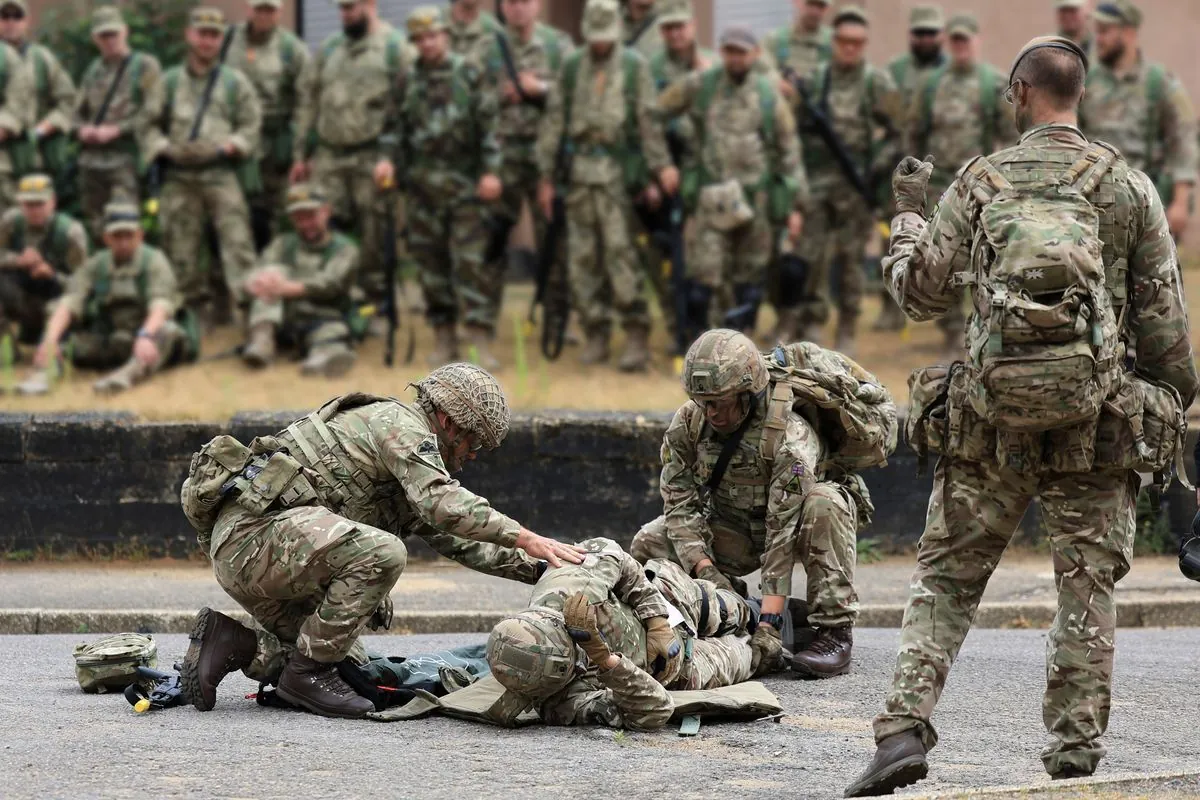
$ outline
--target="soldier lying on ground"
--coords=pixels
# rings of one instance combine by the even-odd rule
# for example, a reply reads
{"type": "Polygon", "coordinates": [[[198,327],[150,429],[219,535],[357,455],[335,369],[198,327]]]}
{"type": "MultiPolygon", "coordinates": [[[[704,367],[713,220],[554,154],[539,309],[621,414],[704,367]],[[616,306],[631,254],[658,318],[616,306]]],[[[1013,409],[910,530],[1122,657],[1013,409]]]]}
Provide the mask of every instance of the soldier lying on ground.
{"type": "Polygon", "coordinates": [[[452,364],[435,371],[416,385],[417,403],[358,394],[337,398],[274,436],[257,438],[248,448],[229,436],[215,438],[196,455],[181,497],[185,513],[198,531],[201,547],[211,556],[217,581],[266,631],[262,636],[206,608],[197,617],[181,673],[189,700],[201,711],[214,707],[216,686],[226,674],[240,669],[253,679],[277,683],[280,698],[323,716],[359,717],[375,708],[338,677],[336,664],[346,658],[361,632],[374,619],[386,625],[391,615],[390,592],[407,563],[403,536],[418,534],[441,552],[473,568],[534,583],[541,557],[554,566],[582,561],[579,549],[541,537],[500,513],[451,477],[483,448],[498,448],[509,428],[509,410],[500,386],[490,374],[470,364],[452,364]],[[277,638],[283,649],[270,646],[277,638]]]}

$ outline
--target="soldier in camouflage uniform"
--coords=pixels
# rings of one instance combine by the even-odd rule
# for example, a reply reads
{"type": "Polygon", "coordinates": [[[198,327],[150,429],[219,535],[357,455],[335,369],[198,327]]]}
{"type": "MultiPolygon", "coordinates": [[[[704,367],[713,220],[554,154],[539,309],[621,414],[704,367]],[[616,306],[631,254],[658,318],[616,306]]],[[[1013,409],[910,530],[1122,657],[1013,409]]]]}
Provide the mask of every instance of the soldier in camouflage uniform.
{"type": "Polygon", "coordinates": [[[463,320],[468,338],[483,366],[495,369],[499,362],[489,353],[499,311],[496,301],[504,274],[491,272],[485,262],[490,204],[499,199],[503,188],[498,175],[503,159],[495,132],[497,108],[495,94],[483,91],[481,70],[472,62],[450,52],[446,25],[441,8],[425,5],[410,12],[407,23],[410,38],[420,55],[410,72],[401,109],[402,178],[413,204],[409,216],[409,245],[417,262],[429,320],[437,343],[428,361],[435,366],[458,359],[457,321],[463,320]]]}
{"type": "MultiPolygon", "coordinates": [[[[758,659],[777,660],[781,650],[782,617],[790,591],[794,564],[802,564],[807,578],[808,620],[819,632],[812,644],[794,656],[792,668],[807,678],[826,678],[850,671],[853,626],[859,607],[853,583],[858,526],[869,519],[872,508],[865,485],[856,475],[826,474],[827,443],[809,421],[789,406],[777,420],[767,400],[770,377],[767,362],[747,336],[727,329],[705,332],[690,348],[684,362],[682,380],[691,400],[677,411],[663,439],[661,485],[665,514],[643,527],[632,541],[631,554],[642,563],[661,557],[679,563],[688,574],[725,588],[744,587],[740,577],[762,568],[762,619],[752,641],[758,659]],[[735,448],[723,475],[713,477],[720,455],[732,440],[735,448]]],[[[845,373],[851,366],[839,354],[808,345],[819,370],[845,373]]]]}
{"type": "Polygon", "coordinates": [[[249,340],[241,356],[249,367],[260,369],[270,365],[274,360],[277,342],[295,344],[305,358],[301,368],[302,374],[318,374],[331,378],[339,377],[352,367],[355,360],[348,317],[352,312],[349,302],[359,261],[359,250],[350,238],[329,229],[331,206],[318,187],[302,183],[290,187],[287,196],[287,209],[293,230],[276,237],[262,254],[259,268],[247,279],[247,291],[252,298],[249,313],[249,340]]]}
{"type": "MultiPolygon", "coordinates": [[[[1017,140],[1012,110],[1002,99],[1006,87],[1004,77],[996,68],[979,60],[978,23],[972,15],[956,15],[947,24],[950,57],[949,62],[928,74],[910,97],[905,126],[905,153],[933,154],[934,172],[929,184],[928,207],[932,208],[953,180],[958,169],[976,156],[989,154],[1017,140]]],[[[965,315],[959,303],[937,322],[943,332],[947,363],[957,360],[962,352],[965,315]]],[[[888,307],[895,306],[889,295],[888,307]]]]}
{"type": "Polygon", "coordinates": [[[1089,62],[1094,61],[1094,38],[1092,30],[1089,24],[1088,0],[1055,0],[1054,5],[1058,35],[1073,41],[1082,48],[1089,58],[1089,62]]]}
{"type": "Polygon", "coordinates": [[[326,40],[301,75],[295,124],[295,136],[291,182],[313,179],[329,194],[339,229],[357,231],[362,254],[359,283],[368,300],[382,304],[396,288],[388,285],[384,271],[383,254],[388,215],[396,216],[395,186],[399,139],[399,117],[405,74],[411,59],[408,43],[394,28],[378,17],[375,0],[338,0],[344,30],[326,40]]]}
{"type": "MultiPolygon", "coordinates": [[[[498,108],[495,131],[501,146],[501,171],[502,193],[494,208],[485,270],[492,288],[491,304],[498,309],[502,299],[504,275],[507,263],[507,243],[526,203],[531,210],[537,209],[537,188],[540,175],[536,158],[536,146],[539,127],[547,109],[548,97],[556,75],[574,46],[569,36],[553,27],[538,22],[542,0],[502,0],[502,9],[506,24],[501,33],[508,45],[516,72],[515,82],[507,69],[497,37],[492,36],[483,52],[483,79],[487,91],[492,94],[498,108]]],[[[561,267],[566,257],[566,237],[560,237],[550,278],[565,292],[565,276],[561,267]]],[[[532,215],[536,240],[540,247],[545,240],[547,219],[536,211],[532,215]]]]}
{"type": "MultiPolygon", "coordinates": [[[[1120,375],[1118,394],[1103,405],[1099,421],[1087,418],[1078,426],[1027,434],[988,425],[978,405],[991,391],[979,393],[975,360],[938,381],[934,392],[915,392],[909,419],[940,419],[945,424],[910,430],[910,441],[941,454],[903,625],[893,685],[883,714],[875,719],[876,758],[846,796],[882,795],[926,776],[926,752],[938,742],[930,719],[990,577],[1033,498],[1040,498],[1059,593],[1058,612],[1049,634],[1043,720],[1054,740],[1043,752],[1044,767],[1055,779],[1091,775],[1106,751],[1098,741],[1108,725],[1116,616],[1114,585],[1129,571],[1135,533],[1135,506],[1140,480],[1132,468],[1133,432],[1141,443],[1143,398],[1159,397],[1181,421],[1200,384],[1193,358],[1178,263],[1163,211],[1151,181],[1105,145],[1090,145],[1075,124],[1087,64],[1081,49],[1067,38],[1043,37],[1031,41],[1016,58],[1009,81],[1021,138],[1016,146],[968,165],[927,220],[923,217],[932,165],[906,157],[893,178],[898,212],[884,272],[890,291],[909,317],[922,321],[946,312],[959,298],[957,274],[984,269],[970,257],[981,217],[980,199],[996,188],[995,173],[1016,187],[1018,202],[1032,213],[1050,185],[1064,202],[1063,185],[1084,186],[1085,201],[1099,206],[1097,253],[1112,303],[1097,305],[1109,322],[1099,338],[1114,340],[1106,368],[1120,371],[1124,340],[1136,339],[1135,370],[1158,388],[1129,374],[1120,375]],[[1136,399],[1136,408],[1117,412],[1112,409],[1136,399]]],[[[982,342],[993,328],[972,312],[970,342],[982,342]]],[[[919,373],[909,385],[924,384],[919,373]]]]}
{"type": "Polygon", "coordinates": [[[17,389],[22,394],[43,394],[49,391],[52,373],[57,373],[61,364],[63,339],[70,333],[70,357],[76,366],[93,369],[119,368],[92,384],[96,393],[109,394],[125,391],[185,356],[186,334],[174,320],[181,303],[172,267],[162,252],[144,243],[139,210],[133,203],[113,202],[105,211],[104,249],[94,255],[72,275],[47,324],[34,361],[35,371],[17,389]]]}
{"type": "Polygon", "coordinates": [[[64,291],[72,274],[78,271],[88,258],[88,236],[82,225],[64,212],[57,211],[53,182],[48,175],[34,174],[21,179],[17,193],[18,207],[6,211],[0,219],[0,338],[7,334],[8,322],[15,322],[19,329],[17,340],[22,344],[35,345],[41,340],[45,322],[55,301],[64,291]]]}
{"type": "Polygon", "coordinates": [[[33,163],[28,146],[28,131],[35,125],[36,95],[32,72],[25,68],[20,52],[6,42],[0,42],[0,208],[10,208],[15,202],[15,193],[17,181],[23,172],[33,169],[33,163]]]}
{"type": "MultiPolygon", "coordinates": [[[[438,369],[416,384],[417,403],[357,394],[337,398],[274,436],[256,438],[248,453],[257,453],[231,481],[209,537],[201,536],[219,583],[263,628],[261,635],[207,608],[197,616],[180,676],[189,699],[202,712],[213,708],[217,685],[226,674],[240,669],[255,680],[278,683],[279,697],[323,716],[360,717],[374,707],[338,678],[336,667],[374,616],[385,627],[391,615],[390,592],[407,563],[403,538],[414,534],[468,567],[533,584],[542,568],[535,559],[545,558],[552,566],[583,561],[579,549],[538,536],[496,510],[451,478],[483,448],[496,449],[507,434],[510,414],[502,390],[490,373],[461,362],[438,369]]],[[[189,481],[198,480],[206,450],[194,457],[189,481]]],[[[184,485],[185,511],[201,499],[184,485]]]]}
{"type": "Polygon", "coordinates": [[[249,197],[251,224],[257,251],[265,248],[283,221],[278,211],[285,200],[295,140],[293,122],[297,110],[299,77],[311,57],[308,48],[295,34],[279,25],[283,0],[249,0],[251,16],[245,23],[230,27],[225,64],[242,72],[250,81],[257,93],[262,111],[262,126],[257,155],[263,188],[249,197]]]}
{"type": "Polygon", "coordinates": [[[1177,240],[1183,235],[1191,215],[1194,187],[1197,179],[1198,155],[1196,113],[1188,93],[1180,81],[1160,64],[1148,61],[1139,46],[1138,33],[1143,14],[1130,0],[1115,0],[1098,6],[1094,16],[1096,23],[1095,59],[1087,76],[1087,90],[1080,108],[1080,128],[1089,139],[1105,141],[1117,147],[1132,167],[1148,174],[1155,185],[1165,209],[1171,233],[1177,240]]]}
{"type": "MultiPolygon", "coordinates": [[[[44,46],[31,41],[29,35],[30,22],[26,0],[5,0],[0,6],[0,38],[17,50],[33,78],[36,105],[31,129],[34,137],[31,168],[39,168],[54,177],[56,181],[65,173],[68,157],[67,139],[73,133],[74,107],[76,100],[76,88],[72,79],[53,52],[44,46]]],[[[59,193],[67,191],[68,187],[57,186],[59,193]]]]}
{"type": "Polygon", "coordinates": [[[636,51],[646,59],[652,58],[664,45],[658,34],[659,11],[656,7],[656,0],[623,0],[622,27],[621,38],[625,47],[636,51]]]}
{"type": "MultiPolygon", "coordinates": [[[[569,272],[575,303],[588,339],[580,361],[586,365],[608,361],[611,324],[615,312],[626,332],[626,348],[617,365],[624,371],[640,371],[648,368],[650,319],[636,249],[631,194],[639,194],[651,208],[662,200],[651,176],[660,177],[670,162],[662,130],[655,116],[653,82],[645,59],[619,43],[621,23],[616,0],[588,0],[582,25],[587,46],[568,57],[559,73],[535,148],[540,177],[538,204],[545,218],[551,218],[555,191],[555,169],[560,145],[565,141],[574,156],[566,198],[569,272]]],[[[663,182],[663,188],[671,194],[679,187],[663,182]]]]}
{"type": "MultiPolygon", "coordinates": [[[[863,265],[866,241],[873,231],[872,205],[854,188],[802,111],[796,122],[802,134],[805,164],[813,195],[800,251],[811,270],[803,301],[798,310],[803,339],[817,340],[829,314],[831,287],[835,270],[840,274],[838,297],[839,311],[835,349],[852,355],[865,282],[863,265]]],[[[809,89],[815,102],[823,106],[835,131],[868,184],[868,191],[874,191],[871,180],[894,164],[901,120],[901,101],[890,74],[867,63],[864,56],[869,33],[867,13],[860,8],[846,6],[834,16],[833,57],[813,74],[809,89]]]]}
{"type": "Polygon", "coordinates": [[[667,88],[659,97],[659,110],[669,117],[686,114],[691,127],[694,153],[686,166],[687,179],[670,178],[683,186],[683,203],[694,219],[687,250],[689,277],[704,296],[694,304],[708,311],[709,325],[727,324],[753,335],[758,308],[763,298],[768,266],[773,252],[773,228],[785,224],[793,241],[798,241],[803,222],[802,212],[808,200],[808,189],[792,112],[780,99],[770,76],[752,72],[758,53],[756,37],[749,28],[732,27],[721,36],[722,64],[690,75],[667,88]],[[709,309],[708,296],[716,296],[717,303],[709,309]]]}
{"type": "Polygon", "coordinates": [[[204,314],[209,324],[217,319],[214,302],[225,293],[239,305],[246,303],[243,281],[254,265],[255,253],[249,221],[249,211],[238,172],[239,166],[253,160],[258,152],[262,110],[254,86],[240,71],[219,63],[219,52],[226,29],[223,11],[202,7],[192,10],[187,34],[188,54],[184,64],[169,69],[164,76],[164,91],[153,95],[154,106],[148,111],[151,125],[147,132],[145,152],[148,161],[163,160],[165,171],[161,197],[164,245],[177,272],[185,305],[204,314]],[[220,245],[220,274],[214,263],[217,254],[212,254],[206,275],[198,257],[205,244],[205,224],[211,221],[220,245]]]}
{"type": "Polygon", "coordinates": [[[738,594],[705,581],[692,581],[672,562],[653,561],[644,568],[610,539],[598,538],[580,543],[588,555],[583,564],[546,570],[535,586],[528,609],[497,624],[489,637],[487,653],[493,676],[507,689],[487,715],[498,724],[510,726],[525,709],[534,708],[544,723],[558,725],[602,724],[618,728],[653,730],[665,725],[675,708],[668,689],[711,689],[746,681],[754,675],[746,631],[751,619],[750,609],[738,594]],[[710,613],[705,630],[699,627],[701,605],[706,600],[710,609],[725,608],[724,619],[710,613]],[[667,595],[667,589],[686,592],[690,605],[667,595]],[[674,628],[667,618],[677,609],[682,618],[674,628]],[[685,655],[684,645],[691,638],[690,657],[685,655]]]}
{"type": "Polygon", "coordinates": [[[494,41],[496,32],[503,28],[493,14],[483,9],[484,0],[451,0],[446,27],[451,52],[472,62],[477,66],[482,66],[494,41]]]}
{"type": "Polygon", "coordinates": [[[139,200],[139,144],[151,121],[150,111],[161,106],[161,67],[154,55],[130,50],[128,42],[128,28],[116,6],[100,6],[93,12],[91,34],[100,54],[85,71],[79,89],[73,121],[80,147],[78,158],[79,188],[83,216],[94,239],[102,238],[105,206],[115,197],[136,204],[139,200]],[[112,91],[108,107],[103,105],[112,91]]]}

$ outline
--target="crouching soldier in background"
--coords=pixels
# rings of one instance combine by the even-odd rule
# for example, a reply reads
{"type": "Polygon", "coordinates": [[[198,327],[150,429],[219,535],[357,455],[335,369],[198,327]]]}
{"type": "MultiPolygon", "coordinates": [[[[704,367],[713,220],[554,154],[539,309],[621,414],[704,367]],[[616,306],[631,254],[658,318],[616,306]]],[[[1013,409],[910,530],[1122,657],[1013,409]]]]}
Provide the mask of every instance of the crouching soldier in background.
{"type": "Polygon", "coordinates": [[[118,201],[106,206],[104,234],[105,249],[91,257],[72,277],[48,322],[35,358],[35,372],[17,388],[22,394],[40,394],[49,392],[51,373],[61,366],[63,338],[71,331],[69,356],[76,366],[97,369],[120,367],[92,385],[97,393],[116,393],[130,389],[164,367],[197,354],[196,339],[186,316],[178,315],[180,300],[172,267],[162,252],[144,243],[138,206],[118,201]]]}
{"type": "Polygon", "coordinates": [[[348,237],[330,230],[331,207],[324,193],[314,185],[303,183],[290,187],[287,196],[287,209],[294,231],[275,237],[263,254],[260,268],[247,280],[247,292],[252,297],[249,315],[250,337],[241,357],[252,368],[264,368],[274,361],[277,343],[281,342],[299,347],[305,358],[301,368],[303,373],[337,377],[349,370],[355,362],[349,318],[353,312],[349,301],[359,263],[359,249],[348,237]]]}
{"type": "Polygon", "coordinates": [[[51,179],[47,175],[35,174],[21,179],[17,194],[19,207],[8,210],[0,220],[0,335],[4,334],[9,323],[17,323],[19,343],[33,346],[40,342],[47,317],[53,311],[53,303],[63,292],[71,275],[82,267],[88,256],[88,241],[86,232],[81,224],[56,208],[56,196],[51,179]]]}

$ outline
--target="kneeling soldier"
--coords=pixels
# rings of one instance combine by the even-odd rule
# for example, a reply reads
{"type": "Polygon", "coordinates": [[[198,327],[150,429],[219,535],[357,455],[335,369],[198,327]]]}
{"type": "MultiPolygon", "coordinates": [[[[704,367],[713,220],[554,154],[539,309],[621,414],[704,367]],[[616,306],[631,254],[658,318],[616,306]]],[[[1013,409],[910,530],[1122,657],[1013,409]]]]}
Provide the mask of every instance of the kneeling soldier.
{"type": "Polygon", "coordinates": [[[307,356],[301,368],[303,373],[337,377],[350,369],[355,361],[349,324],[350,297],[359,263],[359,250],[349,238],[330,230],[331,207],[322,191],[310,184],[296,184],[288,190],[287,208],[294,230],[276,237],[262,254],[261,267],[247,280],[247,291],[252,297],[249,316],[250,338],[241,356],[250,367],[264,368],[273,362],[278,341],[296,345],[307,356]]]}

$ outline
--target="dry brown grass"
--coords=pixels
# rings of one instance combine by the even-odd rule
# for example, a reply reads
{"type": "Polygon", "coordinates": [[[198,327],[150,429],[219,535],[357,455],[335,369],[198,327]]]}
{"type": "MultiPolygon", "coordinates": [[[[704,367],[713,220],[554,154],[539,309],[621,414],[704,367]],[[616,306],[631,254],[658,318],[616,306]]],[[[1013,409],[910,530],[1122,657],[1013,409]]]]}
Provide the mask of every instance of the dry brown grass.
{"type": "MultiPolygon", "coordinates": [[[[250,372],[235,358],[201,363],[170,370],[130,392],[113,398],[96,397],[89,388],[96,375],[77,372],[49,396],[37,398],[7,396],[0,399],[0,406],[9,411],[129,410],[146,419],[225,420],[238,411],[277,409],[300,410],[314,408],[331,397],[351,390],[404,396],[407,384],[425,374],[424,355],[432,347],[432,337],[422,320],[416,320],[416,356],[412,365],[398,364],[391,371],[382,365],[382,341],[370,340],[361,347],[358,363],[348,375],[335,381],[300,377],[297,365],[284,361],[266,372],[250,372]]],[[[584,368],[577,364],[578,348],[567,347],[558,362],[545,362],[534,338],[523,342],[529,365],[522,376],[514,366],[517,323],[528,311],[531,289],[527,284],[509,287],[497,350],[505,365],[497,374],[516,410],[559,408],[586,410],[664,411],[675,409],[684,399],[672,359],[666,356],[667,336],[658,325],[653,340],[655,359],[650,373],[626,376],[612,368],[584,368]]],[[[934,324],[911,324],[903,334],[874,333],[868,329],[878,313],[878,298],[868,297],[857,360],[880,377],[901,404],[907,400],[907,378],[914,368],[938,360],[942,335],[934,324]]],[[[239,340],[233,330],[221,330],[205,342],[205,352],[211,354],[231,348],[239,340]]],[[[1190,306],[1200,308],[1200,284],[1193,278],[1187,287],[1190,306]]],[[[407,344],[407,319],[396,336],[400,361],[407,344]]],[[[759,331],[769,331],[775,322],[769,307],[760,318],[759,331]]],[[[622,345],[619,332],[614,339],[614,352],[622,345]]]]}

